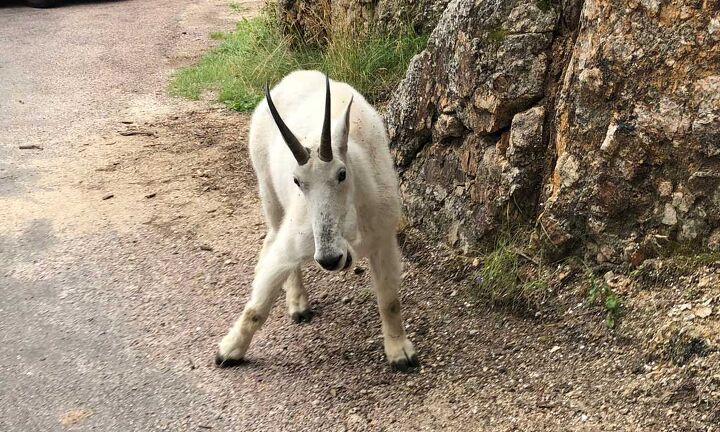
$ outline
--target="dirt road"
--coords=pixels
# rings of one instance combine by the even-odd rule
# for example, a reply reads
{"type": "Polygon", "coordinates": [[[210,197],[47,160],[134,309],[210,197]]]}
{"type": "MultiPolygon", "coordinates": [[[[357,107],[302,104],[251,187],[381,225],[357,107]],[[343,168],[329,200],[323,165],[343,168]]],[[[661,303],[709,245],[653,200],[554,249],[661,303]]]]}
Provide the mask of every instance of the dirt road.
{"type": "Polygon", "coordinates": [[[245,147],[247,117],[207,103],[175,100],[166,95],[167,80],[173,69],[189,63],[211,44],[209,33],[231,28],[239,16],[220,0],[129,1],[75,2],[53,10],[35,10],[16,5],[0,9],[0,431],[100,430],[104,431],[167,430],[400,430],[712,430],[713,417],[681,398],[665,403],[679,383],[658,385],[637,369],[644,355],[636,346],[603,330],[601,317],[594,326],[578,327],[561,321],[520,319],[477,306],[463,281],[440,271],[447,258],[420,243],[406,245],[407,269],[402,293],[409,333],[420,352],[423,367],[417,374],[394,374],[383,359],[379,322],[367,274],[353,271],[330,279],[311,269],[307,285],[316,316],[311,324],[293,325],[280,301],[251,348],[246,366],[217,370],[212,361],[215,345],[242,308],[264,231],[245,147]]]}

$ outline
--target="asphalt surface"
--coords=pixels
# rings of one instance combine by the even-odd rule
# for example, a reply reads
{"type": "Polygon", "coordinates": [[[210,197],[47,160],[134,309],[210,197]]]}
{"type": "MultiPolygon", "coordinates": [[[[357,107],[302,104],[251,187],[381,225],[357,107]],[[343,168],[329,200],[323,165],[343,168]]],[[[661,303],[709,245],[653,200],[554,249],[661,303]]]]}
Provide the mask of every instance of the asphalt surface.
{"type": "MultiPolygon", "coordinates": [[[[127,312],[137,305],[116,295],[127,281],[122,246],[133,229],[121,234],[113,225],[114,216],[94,207],[96,198],[83,192],[82,179],[93,164],[78,151],[79,141],[99,142],[114,129],[119,117],[173,110],[175,102],[165,96],[166,81],[173,67],[187,62],[210,44],[208,33],[233,27],[228,2],[175,0],[169,1],[74,1],[53,9],[32,9],[19,4],[2,4],[0,13],[0,241],[0,431],[46,431],[70,428],[124,431],[190,427],[201,423],[196,417],[205,398],[192,381],[168,370],[168,366],[131,347],[143,330],[128,327],[127,312]],[[41,149],[19,149],[30,144],[41,149]]],[[[140,276],[141,281],[149,284],[151,277],[140,276]]]]}

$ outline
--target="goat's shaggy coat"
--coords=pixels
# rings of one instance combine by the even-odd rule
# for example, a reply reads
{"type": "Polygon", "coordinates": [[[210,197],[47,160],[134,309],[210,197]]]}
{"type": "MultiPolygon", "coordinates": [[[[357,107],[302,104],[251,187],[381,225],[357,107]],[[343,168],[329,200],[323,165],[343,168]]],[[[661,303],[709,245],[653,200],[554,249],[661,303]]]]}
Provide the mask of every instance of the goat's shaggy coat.
{"type": "Polygon", "coordinates": [[[348,268],[354,259],[369,257],[382,322],[385,350],[389,363],[400,369],[418,365],[413,344],[405,336],[398,295],[401,271],[400,254],[396,239],[396,229],[401,215],[397,178],[389,151],[387,134],[380,116],[362,96],[348,84],[326,80],[324,75],[316,71],[296,71],[285,77],[256,108],[252,117],[249,140],[250,156],[259,182],[259,190],[268,230],[256,269],[250,298],[241,316],[220,343],[216,361],[221,366],[230,365],[243,358],[254,334],[267,318],[272,305],[284,285],[290,316],[297,322],[310,320],[311,313],[302,279],[301,266],[314,258],[325,270],[336,271],[348,268]],[[323,111],[328,104],[331,108],[327,117],[323,111]],[[276,109],[276,120],[271,113],[273,105],[276,109]]]}

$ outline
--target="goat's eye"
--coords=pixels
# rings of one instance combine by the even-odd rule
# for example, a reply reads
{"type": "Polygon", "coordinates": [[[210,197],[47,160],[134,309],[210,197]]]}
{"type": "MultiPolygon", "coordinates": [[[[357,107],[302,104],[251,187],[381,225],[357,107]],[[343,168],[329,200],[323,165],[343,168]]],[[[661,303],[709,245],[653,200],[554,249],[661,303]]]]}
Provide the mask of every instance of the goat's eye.
{"type": "Polygon", "coordinates": [[[343,170],[340,170],[337,176],[339,182],[343,182],[346,178],[346,172],[343,168],[343,170]]]}
{"type": "Polygon", "coordinates": [[[297,178],[294,178],[293,180],[295,184],[299,187],[300,187],[300,184],[297,178]]]}

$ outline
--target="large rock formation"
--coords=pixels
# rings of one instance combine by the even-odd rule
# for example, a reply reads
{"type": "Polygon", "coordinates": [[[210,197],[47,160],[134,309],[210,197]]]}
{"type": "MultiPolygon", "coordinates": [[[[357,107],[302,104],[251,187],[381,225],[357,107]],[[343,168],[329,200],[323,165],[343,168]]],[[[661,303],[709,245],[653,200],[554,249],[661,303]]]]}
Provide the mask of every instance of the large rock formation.
{"type": "Polygon", "coordinates": [[[600,257],[612,260],[622,256],[648,255],[658,239],[668,237],[681,243],[704,242],[720,224],[720,6],[717,2],[681,1],[639,1],[631,2],[586,0],[582,12],[582,26],[568,64],[553,117],[555,129],[551,141],[553,156],[558,159],[548,181],[544,211],[539,220],[554,244],[565,245],[587,238],[601,246],[600,257]]]}
{"type": "Polygon", "coordinates": [[[592,251],[600,261],[639,260],[671,242],[707,244],[720,225],[720,19],[718,2],[678,1],[562,0],[454,0],[449,4],[433,33],[427,49],[415,58],[385,113],[395,157],[401,171],[402,191],[410,223],[423,227],[425,232],[467,252],[484,239],[491,238],[503,226],[523,222],[536,226],[539,243],[552,245],[560,254],[577,247],[592,251]]]}
{"type": "Polygon", "coordinates": [[[397,164],[402,172],[402,190],[410,221],[424,226],[432,235],[447,238],[450,245],[462,247],[465,251],[509,220],[534,218],[539,195],[545,149],[543,130],[547,109],[539,103],[545,97],[554,36],[558,26],[558,14],[555,9],[539,7],[534,1],[517,2],[497,1],[454,1],[448,7],[432,35],[427,49],[412,61],[407,75],[389,105],[386,118],[397,164]]]}

